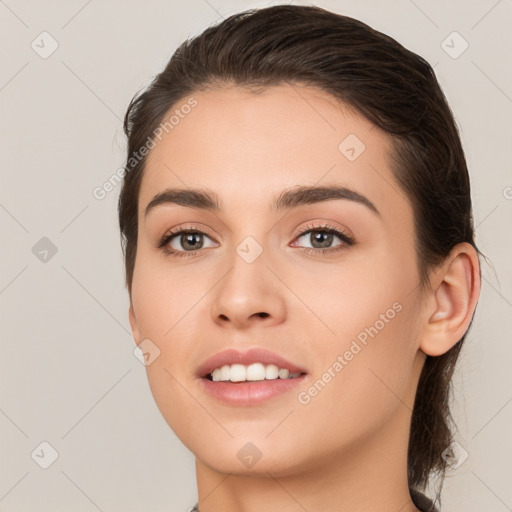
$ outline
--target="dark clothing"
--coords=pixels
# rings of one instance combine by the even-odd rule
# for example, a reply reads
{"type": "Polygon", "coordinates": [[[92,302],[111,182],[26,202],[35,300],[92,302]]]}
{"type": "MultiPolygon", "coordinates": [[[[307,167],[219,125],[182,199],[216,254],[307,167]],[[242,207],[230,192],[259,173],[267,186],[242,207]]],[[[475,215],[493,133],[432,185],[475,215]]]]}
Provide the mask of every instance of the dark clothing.
{"type": "MultiPolygon", "coordinates": [[[[439,512],[437,508],[435,508],[434,503],[427,497],[420,492],[410,488],[409,490],[410,492],[411,498],[415,506],[422,512],[439,512]]],[[[196,503],[193,508],[188,510],[194,511],[198,511],[198,504],[196,503]]]]}

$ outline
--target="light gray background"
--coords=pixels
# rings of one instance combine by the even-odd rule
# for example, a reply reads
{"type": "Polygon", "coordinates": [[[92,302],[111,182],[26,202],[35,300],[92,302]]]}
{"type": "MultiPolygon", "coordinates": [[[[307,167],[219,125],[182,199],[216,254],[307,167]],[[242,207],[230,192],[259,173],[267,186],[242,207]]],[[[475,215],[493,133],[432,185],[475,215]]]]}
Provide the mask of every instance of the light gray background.
{"type": "MultiPolygon", "coordinates": [[[[161,71],[179,43],[224,17],[247,8],[270,5],[263,1],[192,0],[184,3],[151,0],[123,2],[110,0],[36,1],[0,0],[0,131],[1,154],[0,219],[0,306],[1,310],[0,395],[0,510],[4,512],[185,511],[196,499],[194,460],[160,416],[148,387],[144,366],[134,357],[116,215],[119,186],[101,201],[91,194],[123,165],[125,145],[121,121],[131,96],[161,71]],[[57,247],[57,253],[41,262],[32,249],[45,236],[57,247]],[[45,60],[30,45],[51,49],[45,30],[58,42],[58,49],[45,60]],[[58,453],[58,459],[46,470],[37,465],[51,452],[40,442],[47,441],[58,453]]],[[[511,160],[512,76],[510,65],[512,6],[511,0],[454,1],[428,0],[364,1],[320,1],[315,4],[363,20],[426,58],[434,67],[459,124],[471,174],[477,242],[493,265],[483,264],[483,288],[474,324],[466,343],[455,379],[455,402],[460,444],[468,453],[468,459],[445,481],[443,511],[512,511],[511,462],[512,393],[510,371],[512,314],[511,230],[512,190],[511,160]],[[449,35],[456,30],[470,45],[457,59],[450,56],[462,49],[463,40],[449,35]]]]}

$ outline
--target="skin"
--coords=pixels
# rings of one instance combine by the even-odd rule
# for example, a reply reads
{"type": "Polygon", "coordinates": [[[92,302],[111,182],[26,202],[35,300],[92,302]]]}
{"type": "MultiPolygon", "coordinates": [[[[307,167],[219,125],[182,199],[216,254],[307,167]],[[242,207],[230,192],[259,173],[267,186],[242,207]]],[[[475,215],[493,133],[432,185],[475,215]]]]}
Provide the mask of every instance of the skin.
{"type": "MultiPolygon", "coordinates": [[[[407,446],[412,406],[425,354],[438,355],[450,349],[467,330],[479,292],[478,259],[472,246],[460,243],[431,277],[431,290],[420,289],[411,203],[394,178],[389,162],[390,140],[386,134],[329,95],[311,87],[283,85],[269,88],[256,95],[235,86],[194,93],[198,105],[150,151],[140,191],[138,247],[130,300],[129,317],[135,343],[149,338],[161,352],[146,369],[151,390],[164,419],[195,456],[200,512],[401,511],[417,510],[410,499],[407,482],[407,446]],[[197,367],[209,356],[228,348],[265,347],[307,369],[306,381],[298,388],[252,408],[223,405],[204,392],[195,374],[197,367]],[[332,200],[277,213],[268,205],[282,190],[299,185],[322,185],[341,184],[367,197],[380,213],[348,199],[332,200]],[[318,380],[366,327],[372,326],[397,302],[402,309],[305,405],[296,396],[318,380]],[[160,205],[145,217],[144,210],[154,196],[168,187],[212,189],[219,195],[223,209],[215,213],[173,204],[160,205]],[[155,245],[170,229],[184,224],[207,233],[197,254],[178,257],[167,255],[155,245]],[[299,235],[300,227],[321,226],[326,222],[351,234],[357,243],[332,253],[306,254],[301,248],[314,248],[311,234],[299,235]],[[351,133],[365,143],[365,149],[355,161],[348,160],[337,147],[351,133]],[[236,248],[248,236],[253,236],[264,252],[250,264],[238,255],[236,248]],[[250,468],[242,464],[236,454],[249,441],[261,452],[261,459],[250,468]]],[[[171,244],[176,251],[192,251],[180,244],[179,234],[171,244]]],[[[343,242],[334,235],[331,249],[343,242]]]]}

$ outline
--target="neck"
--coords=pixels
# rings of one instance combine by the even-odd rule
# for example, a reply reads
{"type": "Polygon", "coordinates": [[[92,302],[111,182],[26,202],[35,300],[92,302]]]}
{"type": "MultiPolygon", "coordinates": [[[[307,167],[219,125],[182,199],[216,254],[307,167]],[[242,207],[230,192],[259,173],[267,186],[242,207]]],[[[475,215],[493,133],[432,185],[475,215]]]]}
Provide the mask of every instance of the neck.
{"type": "Polygon", "coordinates": [[[324,455],[319,461],[304,461],[301,465],[304,470],[277,474],[270,468],[258,468],[257,463],[250,473],[221,473],[196,458],[196,472],[200,512],[289,512],[302,512],[309,510],[328,512],[397,512],[418,512],[410,497],[407,478],[407,457],[408,431],[410,423],[410,409],[401,403],[388,422],[369,438],[361,440],[358,444],[331,454],[327,459],[324,455]]]}

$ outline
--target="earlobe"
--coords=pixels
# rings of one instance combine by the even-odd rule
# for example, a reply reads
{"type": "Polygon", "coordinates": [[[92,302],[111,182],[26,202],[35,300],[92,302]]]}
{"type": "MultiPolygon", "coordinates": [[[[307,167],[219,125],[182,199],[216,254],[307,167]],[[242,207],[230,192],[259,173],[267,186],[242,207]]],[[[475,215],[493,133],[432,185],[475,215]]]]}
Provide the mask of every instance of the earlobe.
{"type": "Polygon", "coordinates": [[[427,320],[424,326],[419,347],[426,355],[435,356],[444,354],[458,342],[467,331],[474,313],[480,292],[480,272],[477,252],[474,247],[467,243],[461,243],[453,248],[449,256],[436,275],[432,296],[428,302],[427,320]]]}
{"type": "Polygon", "coordinates": [[[140,335],[136,318],[131,299],[130,298],[129,315],[129,320],[132,332],[132,335],[136,344],[139,345],[140,343],[140,335]]]}

